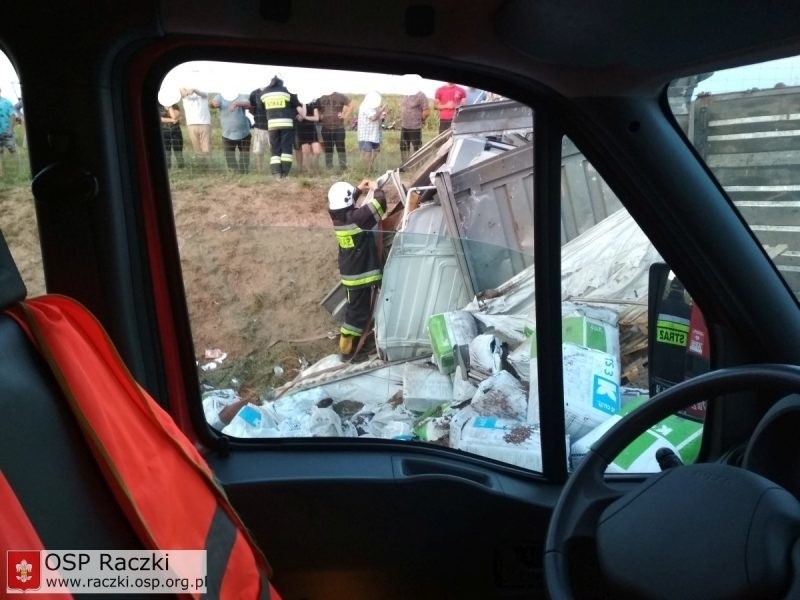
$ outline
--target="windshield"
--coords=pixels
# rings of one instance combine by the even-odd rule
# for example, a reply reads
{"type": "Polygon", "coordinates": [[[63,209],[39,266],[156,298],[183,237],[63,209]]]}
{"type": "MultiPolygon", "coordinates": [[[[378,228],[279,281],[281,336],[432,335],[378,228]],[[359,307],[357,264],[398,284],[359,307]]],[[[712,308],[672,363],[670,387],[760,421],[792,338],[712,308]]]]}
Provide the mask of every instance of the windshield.
{"type": "MultiPolygon", "coordinates": [[[[563,399],[539,396],[540,357],[558,350],[538,339],[534,298],[534,109],[510,98],[458,83],[426,80],[418,76],[196,61],[178,66],[163,79],[151,116],[160,120],[164,161],[168,171],[203,409],[209,426],[233,438],[336,438],[403,441],[490,459],[532,471],[543,471],[541,440],[553,434],[540,430],[540,405],[563,399]]],[[[649,271],[662,259],[578,146],[565,136],[561,153],[561,278],[565,437],[570,464],[574,467],[597,437],[654,393],[707,369],[708,344],[696,353],[690,342],[703,334],[700,310],[689,301],[665,302],[652,336],[648,334],[649,271]],[[647,359],[651,345],[661,368],[651,368],[647,359]]],[[[702,413],[672,419],[646,433],[608,468],[621,473],[658,471],[654,449],[667,446],[687,462],[695,460],[702,430],[702,413]]]]}
{"type": "Polygon", "coordinates": [[[797,294],[800,290],[800,245],[797,240],[800,229],[800,84],[800,56],[673,80],[668,93],[671,108],[679,124],[727,193],[790,287],[797,294]]]}

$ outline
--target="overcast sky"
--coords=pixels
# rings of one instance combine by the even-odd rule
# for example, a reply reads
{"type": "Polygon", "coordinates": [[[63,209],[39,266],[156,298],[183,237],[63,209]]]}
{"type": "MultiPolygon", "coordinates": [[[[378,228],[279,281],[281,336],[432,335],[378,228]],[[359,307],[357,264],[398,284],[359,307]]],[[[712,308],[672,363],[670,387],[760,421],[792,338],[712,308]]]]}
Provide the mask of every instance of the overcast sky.
{"type": "Polygon", "coordinates": [[[792,57],[750,66],[731,69],[717,72],[709,78],[699,83],[694,93],[722,93],[730,91],[742,91],[754,88],[767,89],[774,87],[778,83],[782,83],[788,86],[795,86],[800,85],[800,57],[792,57]]]}
{"type": "MultiPolygon", "coordinates": [[[[291,91],[304,95],[309,99],[334,91],[363,94],[372,90],[388,94],[408,94],[412,88],[418,88],[431,98],[442,82],[402,76],[340,71],[201,61],[195,61],[178,66],[165,77],[164,86],[168,88],[186,86],[211,91],[248,93],[254,89],[267,84],[273,75],[280,74],[291,91]]],[[[800,85],[800,57],[793,57],[750,67],[743,67],[719,72],[699,84],[696,92],[718,93],[755,88],[771,88],[777,83],[788,85],[800,85]]],[[[4,53],[0,52],[0,94],[16,103],[21,93],[19,80],[10,62],[4,53]]]]}
{"type": "Polygon", "coordinates": [[[427,80],[415,75],[402,76],[359,72],[231,63],[204,61],[194,61],[177,66],[166,76],[162,87],[192,87],[207,91],[249,93],[256,88],[265,86],[275,74],[280,75],[289,91],[308,96],[309,100],[331,92],[364,94],[370,91],[376,91],[387,94],[403,94],[422,90],[428,97],[433,97],[436,88],[443,84],[439,81],[427,80]]]}
{"type": "MultiPolygon", "coordinates": [[[[334,91],[363,94],[372,90],[387,94],[404,93],[410,88],[418,88],[428,96],[433,97],[435,90],[442,82],[413,77],[315,69],[201,61],[181,64],[166,75],[163,88],[194,87],[205,91],[250,93],[255,88],[265,86],[276,73],[281,75],[291,92],[311,95],[309,99],[334,91]]],[[[4,53],[0,52],[0,88],[2,96],[16,102],[21,92],[18,78],[10,62],[4,53]]]]}

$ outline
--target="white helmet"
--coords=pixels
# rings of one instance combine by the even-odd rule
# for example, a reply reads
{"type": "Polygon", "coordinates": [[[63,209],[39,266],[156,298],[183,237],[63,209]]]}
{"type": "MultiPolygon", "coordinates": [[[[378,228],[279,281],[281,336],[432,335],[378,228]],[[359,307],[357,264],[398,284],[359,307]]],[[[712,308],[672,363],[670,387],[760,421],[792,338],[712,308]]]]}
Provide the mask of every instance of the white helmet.
{"type": "Polygon", "coordinates": [[[336,210],[346,208],[352,206],[354,202],[354,197],[355,187],[349,183],[340,181],[333,184],[330,188],[328,194],[329,210],[336,210]]]}

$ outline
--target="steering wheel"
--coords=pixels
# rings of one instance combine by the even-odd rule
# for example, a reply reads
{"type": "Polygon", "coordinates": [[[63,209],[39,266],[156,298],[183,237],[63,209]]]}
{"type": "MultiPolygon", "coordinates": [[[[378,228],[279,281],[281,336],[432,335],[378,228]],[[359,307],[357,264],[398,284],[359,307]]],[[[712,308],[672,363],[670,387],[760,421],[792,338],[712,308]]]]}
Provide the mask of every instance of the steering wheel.
{"type": "MultiPolygon", "coordinates": [[[[594,444],[567,481],[552,515],[545,543],[544,572],[550,598],[573,598],[568,551],[578,541],[593,541],[602,575],[615,591],[641,597],[683,598],[800,597],[800,502],[779,485],[751,471],[727,465],[709,463],[680,466],[655,474],[625,494],[605,481],[604,472],[611,461],[644,431],[675,412],[705,399],[749,389],[782,393],[800,392],[800,366],[763,364],[715,370],[669,388],[624,417],[594,444]]],[[[775,460],[799,460],[794,456],[774,456],[775,460]]]]}

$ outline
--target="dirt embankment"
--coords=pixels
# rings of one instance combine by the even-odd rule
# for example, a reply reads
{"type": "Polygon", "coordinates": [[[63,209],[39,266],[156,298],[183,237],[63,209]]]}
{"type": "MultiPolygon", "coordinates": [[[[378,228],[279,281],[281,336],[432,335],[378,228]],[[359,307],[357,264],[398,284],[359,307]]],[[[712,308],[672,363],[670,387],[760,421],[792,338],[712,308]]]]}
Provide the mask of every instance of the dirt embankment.
{"type": "MultiPolygon", "coordinates": [[[[200,371],[201,379],[218,388],[239,383],[243,397],[254,399],[263,391],[292,377],[302,365],[336,351],[336,323],[319,303],[337,281],[336,244],[327,210],[326,194],[330,181],[301,179],[279,182],[253,177],[241,181],[202,179],[174,184],[173,201],[185,285],[196,356],[201,365],[207,362],[203,357],[206,349],[221,349],[228,357],[213,371],[200,371]]],[[[32,296],[45,293],[32,199],[28,188],[13,188],[0,193],[0,223],[32,296]]]]}
{"type": "Polygon", "coordinates": [[[336,323],[319,303],[338,280],[336,245],[327,211],[326,195],[328,182],[291,181],[287,183],[267,182],[256,186],[233,182],[181,188],[172,191],[184,278],[197,358],[202,366],[204,350],[218,348],[229,355],[215,371],[201,372],[201,378],[216,387],[235,379],[242,385],[242,395],[253,398],[266,389],[294,376],[302,365],[335,351],[336,323]]]}

